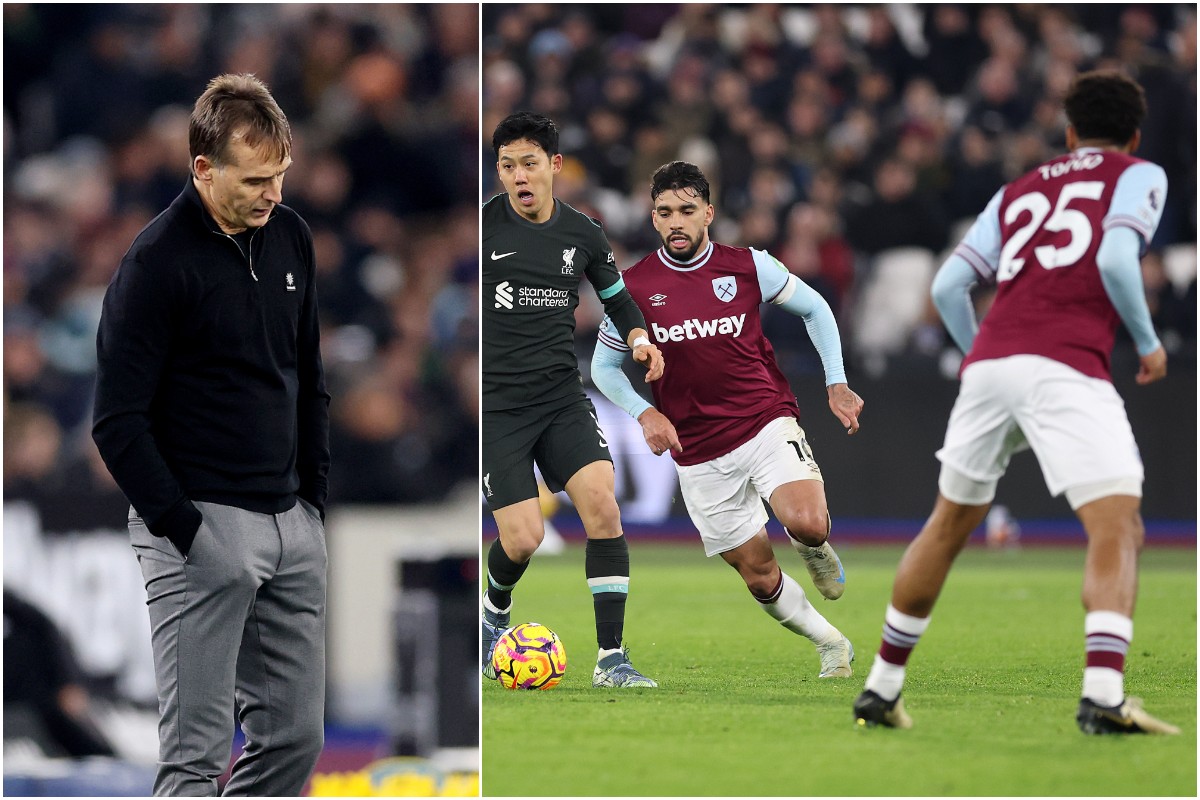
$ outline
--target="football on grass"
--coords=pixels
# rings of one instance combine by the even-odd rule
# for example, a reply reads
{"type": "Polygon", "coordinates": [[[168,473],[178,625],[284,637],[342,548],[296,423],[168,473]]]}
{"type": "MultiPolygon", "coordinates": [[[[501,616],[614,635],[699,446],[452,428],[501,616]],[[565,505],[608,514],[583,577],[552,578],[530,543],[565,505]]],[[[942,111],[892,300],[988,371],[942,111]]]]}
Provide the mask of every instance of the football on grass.
{"type": "Polygon", "coordinates": [[[544,625],[534,622],[528,622],[517,625],[505,631],[499,638],[493,653],[492,662],[497,678],[504,687],[510,689],[550,689],[557,685],[564,676],[567,663],[565,648],[555,633],[544,625]]]}

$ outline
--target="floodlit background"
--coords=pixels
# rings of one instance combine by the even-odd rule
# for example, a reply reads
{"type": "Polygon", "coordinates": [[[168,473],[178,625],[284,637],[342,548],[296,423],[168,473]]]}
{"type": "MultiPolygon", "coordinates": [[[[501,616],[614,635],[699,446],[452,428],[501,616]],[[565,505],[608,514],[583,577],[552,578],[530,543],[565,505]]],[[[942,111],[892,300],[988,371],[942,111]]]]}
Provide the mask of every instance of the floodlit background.
{"type": "MultiPolygon", "coordinates": [[[[188,175],[187,114],[210,78],[222,72],[252,72],[266,82],[291,122],[296,142],[283,198],[309,222],[316,243],[323,354],[332,401],[332,451],[327,538],[330,553],[328,734],[313,791],[344,794],[336,779],[390,754],[421,757],[421,788],[446,770],[477,769],[477,691],[476,660],[478,311],[477,211],[478,7],[474,4],[4,5],[4,77],[4,376],[5,794],[98,794],[102,786],[147,795],[157,746],[157,716],[144,588],[124,527],[128,505],[107,474],[90,439],[97,325],[104,289],[135,234],[182,190],[188,175]],[[46,768],[44,757],[114,752],[120,761],[101,768],[46,768]]],[[[391,765],[370,780],[394,788],[410,770],[391,765]]]]}
{"type": "MultiPolygon", "coordinates": [[[[822,468],[838,535],[907,537],[917,528],[892,521],[920,519],[932,507],[937,470],[935,456],[957,388],[959,357],[928,299],[933,273],[999,186],[1065,149],[1061,99],[1076,72],[1099,67],[1121,68],[1142,82],[1150,105],[1139,155],[1163,166],[1169,178],[1168,207],[1142,267],[1154,322],[1170,355],[1170,378],[1157,387],[1134,388],[1136,358],[1122,328],[1113,362],[1115,382],[1126,400],[1147,469],[1145,513],[1156,537],[1194,542],[1195,495],[1196,233],[1196,109],[1195,8],[1188,5],[758,5],[650,4],[596,6],[488,4],[483,7],[483,197],[500,191],[489,140],[497,122],[513,110],[534,109],[557,121],[565,163],[555,185],[558,197],[602,220],[622,268],[661,245],[649,221],[649,176],[661,163],[680,158],[700,164],[714,187],[715,241],[767,249],[827,299],[839,321],[850,384],[866,401],[862,434],[846,441],[826,407],[822,369],[800,319],[770,305],[763,309],[764,328],[800,400],[803,424],[822,468]]],[[[694,538],[677,493],[673,465],[648,453],[636,424],[594,391],[616,460],[623,518],[669,535],[694,538]]],[[[1075,537],[1068,505],[1048,497],[1032,455],[1017,457],[997,499],[1025,522],[1026,536],[1075,537]]],[[[578,315],[577,344],[585,375],[603,308],[587,290],[578,315]]],[[[565,513],[554,522],[570,529],[575,516],[565,513]]]]}

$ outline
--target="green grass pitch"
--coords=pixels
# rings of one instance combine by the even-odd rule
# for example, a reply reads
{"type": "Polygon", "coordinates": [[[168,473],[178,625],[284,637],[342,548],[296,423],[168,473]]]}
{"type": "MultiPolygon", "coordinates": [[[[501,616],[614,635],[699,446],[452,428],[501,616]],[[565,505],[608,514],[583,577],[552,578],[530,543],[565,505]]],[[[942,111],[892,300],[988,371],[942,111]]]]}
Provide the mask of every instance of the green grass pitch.
{"type": "Polygon", "coordinates": [[[575,543],[563,556],[537,557],[516,591],[513,622],[539,621],[557,631],[568,649],[568,673],[557,689],[541,692],[507,691],[491,680],[483,686],[483,791],[486,796],[853,796],[857,795],[1128,796],[1196,796],[1196,550],[1147,550],[1142,556],[1134,640],[1127,664],[1126,691],[1145,700],[1148,711],[1183,728],[1182,736],[1084,737],[1074,724],[1083,664],[1082,548],[996,552],[970,548],[959,557],[926,634],[910,661],[904,698],[915,723],[913,730],[857,729],[850,710],[873,660],[900,548],[857,545],[838,548],[848,573],[846,594],[834,603],[819,598],[799,557],[782,542],[774,542],[780,561],[829,620],[850,637],[858,652],[853,678],[817,680],[819,660],[811,643],[785,630],[758,608],[734,571],[718,559],[704,559],[700,544],[641,544],[631,535],[632,577],[625,632],[634,665],[660,682],[659,690],[626,691],[593,689],[589,683],[596,653],[592,609],[583,573],[583,546],[575,543]]]}

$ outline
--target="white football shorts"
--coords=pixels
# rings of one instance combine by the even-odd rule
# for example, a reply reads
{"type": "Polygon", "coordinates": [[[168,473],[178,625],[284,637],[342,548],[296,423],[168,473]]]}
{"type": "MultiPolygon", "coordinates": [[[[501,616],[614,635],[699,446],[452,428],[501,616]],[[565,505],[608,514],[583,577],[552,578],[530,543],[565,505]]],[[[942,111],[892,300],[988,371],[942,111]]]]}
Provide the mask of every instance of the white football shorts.
{"type": "Polygon", "coordinates": [[[1038,355],[1017,355],[970,364],[963,372],[960,391],[950,417],[943,447],[936,453],[943,466],[938,488],[952,502],[975,505],[989,502],[1013,454],[1032,447],[1051,495],[1066,494],[1073,508],[1098,497],[1092,488],[1107,487],[1103,494],[1118,493],[1140,496],[1144,469],[1121,398],[1109,381],[1087,376],[1064,364],[1038,355]]]}
{"type": "Polygon", "coordinates": [[[801,428],[794,417],[783,417],[770,421],[752,439],[725,455],[697,465],[677,466],[683,498],[692,521],[700,533],[708,557],[736,548],[750,539],[766,524],[769,516],[763,504],[780,485],[799,480],[823,480],[801,428]]]}

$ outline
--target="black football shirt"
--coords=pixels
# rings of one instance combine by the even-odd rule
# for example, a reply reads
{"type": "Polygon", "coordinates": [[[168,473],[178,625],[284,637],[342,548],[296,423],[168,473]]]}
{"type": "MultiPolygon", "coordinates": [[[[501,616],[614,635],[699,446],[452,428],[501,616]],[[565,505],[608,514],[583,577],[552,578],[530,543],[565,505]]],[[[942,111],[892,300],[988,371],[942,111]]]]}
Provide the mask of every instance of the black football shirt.
{"type": "Polygon", "coordinates": [[[580,282],[585,275],[602,300],[622,290],[623,283],[601,224],[557,199],[552,217],[546,223],[532,223],[518,215],[503,192],[487,201],[483,208],[482,291],[483,411],[497,411],[550,402],[582,394],[582,383],[573,343],[580,282]]]}

